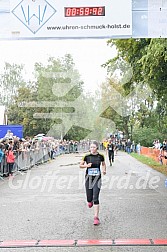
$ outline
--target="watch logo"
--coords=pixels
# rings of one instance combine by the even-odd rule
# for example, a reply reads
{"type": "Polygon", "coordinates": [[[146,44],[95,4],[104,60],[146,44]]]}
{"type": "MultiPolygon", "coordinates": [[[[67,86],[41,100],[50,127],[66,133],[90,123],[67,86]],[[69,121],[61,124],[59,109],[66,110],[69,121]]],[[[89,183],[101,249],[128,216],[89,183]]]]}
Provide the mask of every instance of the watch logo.
{"type": "Polygon", "coordinates": [[[27,0],[22,0],[12,11],[12,13],[16,16],[18,20],[22,23],[34,34],[36,34],[49,19],[56,13],[56,9],[55,9],[45,0],[31,0],[33,1],[27,0]]]}

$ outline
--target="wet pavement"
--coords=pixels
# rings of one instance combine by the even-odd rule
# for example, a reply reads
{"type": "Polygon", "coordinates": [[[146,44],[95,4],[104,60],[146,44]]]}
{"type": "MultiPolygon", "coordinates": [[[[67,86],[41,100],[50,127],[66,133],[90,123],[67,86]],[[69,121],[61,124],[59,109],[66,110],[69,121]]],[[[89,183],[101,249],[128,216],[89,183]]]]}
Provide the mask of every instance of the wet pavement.
{"type": "MultiPolygon", "coordinates": [[[[83,154],[68,154],[60,156],[48,163],[33,168],[25,173],[21,174],[17,173],[14,179],[5,178],[5,181],[0,181],[0,221],[1,225],[0,232],[0,240],[83,240],[87,239],[92,240],[133,239],[167,239],[167,188],[165,188],[165,181],[166,177],[158,172],[139,162],[129,155],[123,152],[118,152],[115,158],[114,164],[110,167],[106,156],[107,170],[107,175],[102,177],[103,181],[103,185],[100,195],[100,219],[101,223],[98,227],[93,225],[93,208],[89,209],[87,206],[84,185],[84,169],[79,169],[79,163],[83,154]]],[[[2,251],[42,251],[55,251],[70,252],[77,251],[81,252],[96,251],[116,251],[157,252],[166,251],[166,247],[103,247],[94,247],[90,247],[26,248],[1,248],[2,251]]]]}

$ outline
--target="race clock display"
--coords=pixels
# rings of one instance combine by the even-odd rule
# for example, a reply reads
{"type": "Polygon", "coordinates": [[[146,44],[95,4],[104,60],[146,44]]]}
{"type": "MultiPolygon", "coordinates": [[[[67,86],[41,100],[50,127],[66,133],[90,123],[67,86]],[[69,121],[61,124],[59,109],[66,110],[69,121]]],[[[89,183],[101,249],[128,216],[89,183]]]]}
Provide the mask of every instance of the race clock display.
{"type": "Polygon", "coordinates": [[[99,6],[97,7],[66,7],[64,8],[65,12],[65,17],[81,17],[85,16],[83,17],[90,16],[105,16],[105,6],[99,6]]]}

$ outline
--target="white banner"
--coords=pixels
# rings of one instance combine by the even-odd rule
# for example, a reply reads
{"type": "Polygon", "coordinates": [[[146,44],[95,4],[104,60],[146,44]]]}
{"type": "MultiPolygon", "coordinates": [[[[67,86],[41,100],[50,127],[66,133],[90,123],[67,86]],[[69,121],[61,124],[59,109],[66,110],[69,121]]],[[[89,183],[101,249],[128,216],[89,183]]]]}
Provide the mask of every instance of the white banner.
{"type": "MultiPolygon", "coordinates": [[[[63,0],[59,1],[51,0],[10,0],[10,12],[6,14],[6,19],[8,15],[8,20],[4,31],[1,30],[2,36],[12,38],[98,38],[109,38],[115,36],[123,37],[132,36],[132,0],[63,0]]],[[[0,23],[2,19],[2,14],[0,14],[0,23]]],[[[0,5],[5,1],[0,0],[0,5]]],[[[5,15],[3,12],[3,23],[5,15]]]]}

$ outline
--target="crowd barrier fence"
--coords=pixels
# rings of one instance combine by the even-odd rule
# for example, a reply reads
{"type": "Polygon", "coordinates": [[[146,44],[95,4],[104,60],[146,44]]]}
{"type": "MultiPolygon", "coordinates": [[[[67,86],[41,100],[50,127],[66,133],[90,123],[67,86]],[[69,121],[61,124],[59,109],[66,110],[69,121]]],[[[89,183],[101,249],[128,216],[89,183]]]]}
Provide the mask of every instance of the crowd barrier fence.
{"type": "MultiPolygon", "coordinates": [[[[34,149],[29,149],[20,151],[16,151],[14,152],[15,156],[15,161],[14,165],[13,172],[21,172],[32,168],[33,167],[47,162],[53,158],[60,155],[65,154],[85,152],[88,152],[89,150],[90,145],[87,143],[83,143],[85,144],[79,144],[73,145],[67,144],[69,145],[60,145],[55,149],[57,150],[53,150],[53,155],[51,155],[52,150],[51,147],[42,147],[34,149]]],[[[4,176],[8,176],[9,172],[8,165],[6,160],[6,156],[4,155],[1,163],[0,164],[0,176],[1,180],[4,176]]],[[[102,145],[98,147],[102,150],[102,145]]]]}
{"type": "Polygon", "coordinates": [[[153,159],[157,162],[161,162],[161,159],[163,164],[165,163],[164,152],[165,151],[161,151],[157,149],[149,147],[142,147],[141,150],[141,155],[143,155],[149,157],[153,159]]]}

